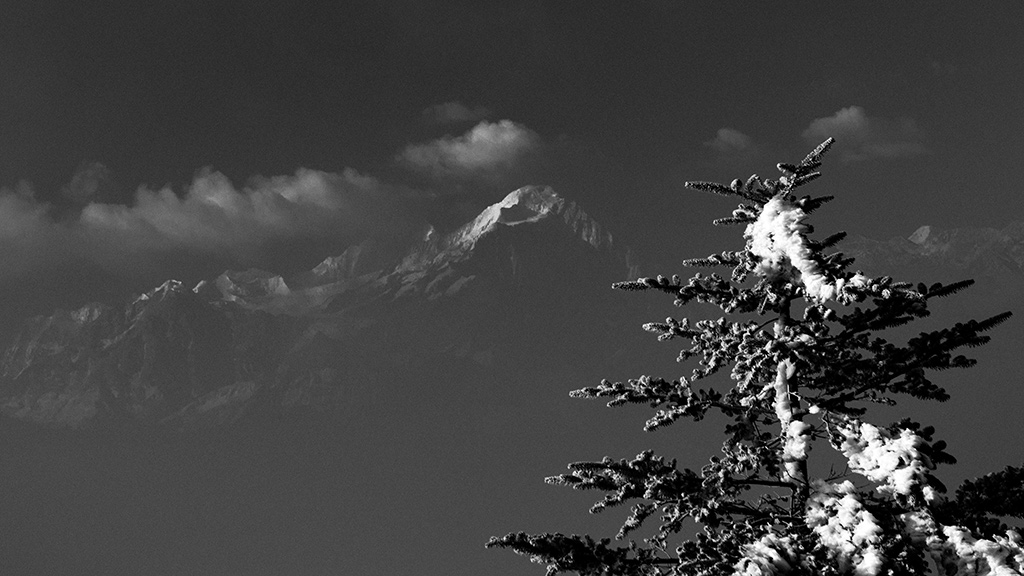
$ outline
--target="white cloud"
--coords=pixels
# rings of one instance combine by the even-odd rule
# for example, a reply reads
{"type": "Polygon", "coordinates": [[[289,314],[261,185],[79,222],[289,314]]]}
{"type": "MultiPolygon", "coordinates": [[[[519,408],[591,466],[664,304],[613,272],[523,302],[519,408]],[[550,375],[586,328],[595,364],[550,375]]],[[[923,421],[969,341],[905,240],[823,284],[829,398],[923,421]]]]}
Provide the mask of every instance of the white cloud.
{"type": "Polygon", "coordinates": [[[750,151],[754,149],[754,143],[752,138],[732,128],[720,128],[713,139],[704,142],[704,145],[712,148],[722,153],[732,153],[750,151]]]}
{"type": "Polygon", "coordinates": [[[408,145],[397,157],[398,161],[416,170],[428,173],[436,177],[461,177],[484,176],[512,168],[529,153],[537,149],[541,143],[540,136],[526,127],[508,120],[492,123],[483,121],[461,136],[448,136],[426,143],[408,145]]]}
{"type": "Polygon", "coordinates": [[[294,176],[278,177],[260,181],[252,188],[237,190],[226,177],[219,173],[207,171],[198,175],[182,199],[168,188],[156,191],[138,190],[133,206],[94,203],[84,207],[78,223],[87,234],[118,238],[138,244],[139,248],[156,248],[179,247],[204,252],[241,254],[259,242],[279,237],[322,233],[325,227],[344,217],[345,203],[343,196],[358,176],[354,174],[333,175],[311,170],[300,170],[294,176]]]}
{"type": "Polygon", "coordinates": [[[902,118],[895,120],[867,116],[863,108],[854,105],[837,111],[834,115],[813,120],[802,136],[812,144],[817,144],[829,137],[835,137],[842,160],[855,161],[873,158],[891,158],[916,156],[927,153],[920,130],[912,119],[902,118]]]}
{"type": "Polygon", "coordinates": [[[254,179],[250,185],[237,189],[224,174],[208,170],[199,173],[181,196],[169,188],[157,190],[138,189],[132,204],[87,203],[75,217],[57,217],[54,207],[36,200],[27,185],[21,184],[15,189],[0,189],[0,269],[4,269],[3,283],[41,277],[69,266],[97,267],[120,277],[132,277],[141,268],[152,269],[165,259],[192,262],[225,262],[240,266],[265,264],[267,252],[296,242],[338,243],[398,221],[401,202],[412,193],[350,170],[337,174],[300,168],[294,175],[254,179]]]}
{"type": "Polygon", "coordinates": [[[428,123],[441,125],[446,124],[464,122],[474,122],[484,120],[491,114],[490,110],[482,106],[478,106],[471,109],[456,100],[434,105],[429,107],[423,111],[423,117],[428,123]]]}
{"type": "Polygon", "coordinates": [[[73,253],[79,249],[80,243],[70,229],[57,223],[50,214],[50,206],[36,200],[28,184],[22,181],[15,189],[0,189],[0,269],[4,270],[0,284],[5,284],[31,274],[37,269],[53,269],[73,259],[73,253]]]}
{"type": "MultiPolygon", "coordinates": [[[[292,175],[254,178],[245,185],[235,185],[225,175],[208,169],[199,172],[185,188],[138,189],[130,202],[104,202],[115,195],[110,171],[100,164],[82,164],[53,205],[39,200],[28,183],[0,189],[0,287],[57,281],[62,283],[71,273],[138,284],[173,277],[184,280],[226,268],[260,267],[279,272],[297,271],[365,236],[398,238],[420,224],[433,194],[385,182],[348,168],[339,174],[301,168],[292,175]]],[[[507,188],[507,179],[520,179],[528,155],[542,143],[538,134],[507,119],[496,123],[481,122],[464,134],[407,147],[399,156],[404,163],[433,177],[451,178],[444,186],[453,189],[472,185],[472,189],[490,193],[487,186],[507,188]]]]}

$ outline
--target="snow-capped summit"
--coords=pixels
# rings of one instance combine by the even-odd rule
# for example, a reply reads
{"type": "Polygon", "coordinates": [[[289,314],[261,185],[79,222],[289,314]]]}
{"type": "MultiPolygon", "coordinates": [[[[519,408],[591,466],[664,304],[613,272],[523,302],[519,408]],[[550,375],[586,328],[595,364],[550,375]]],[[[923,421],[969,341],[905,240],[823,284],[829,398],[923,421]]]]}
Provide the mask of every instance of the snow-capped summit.
{"type": "Polygon", "coordinates": [[[414,239],[369,239],[323,261],[311,270],[287,278],[265,270],[227,271],[188,290],[174,279],[120,306],[94,306],[34,319],[24,328],[0,365],[0,410],[12,417],[66,427],[153,424],[182,428],[223,425],[261,411],[286,412],[300,406],[323,411],[343,404],[355,381],[371,387],[390,381],[431,380],[421,374],[499,370],[513,363],[540,365],[562,357],[568,347],[577,347],[595,368],[613,357],[621,344],[605,327],[613,315],[629,315],[609,285],[638,275],[625,253],[613,245],[611,235],[576,204],[544,186],[526,186],[511,193],[453,230],[430,228],[414,239]],[[587,311],[612,310],[596,318],[587,311]]]}
{"type": "Polygon", "coordinates": [[[912,235],[907,239],[916,244],[921,245],[925,243],[927,239],[931,232],[931,226],[925,225],[918,228],[912,235]]]}
{"type": "Polygon", "coordinates": [[[549,187],[528,186],[516,190],[507,195],[503,200],[488,207],[471,224],[470,229],[479,234],[486,233],[499,223],[511,226],[526,222],[535,222],[540,219],[549,216],[564,200],[549,187]]]}
{"type": "Polygon", "coordinates": [[[534,223],[546,218],[561,216],[564,222],[585,241],[597,248],[607,247],[613,239],[574,202],[569,201],[555,193],[552,188],[544,186],[527,186],[518,189],[509,194],[501,201],[486,208],[479,216],[459,230],[454,236],[453,243],[475,243],[479,238],[501,226],[514,226],[525,223],[534,223]]]}
{"type": "Polygon", "coordinates": [[[146,301],[154,299],[162,299],[173,293],[181,292],[183,290],[181,281],[173,279],[169,279],[159,286],[140,295],[136,298],[136,302],[141,301],[146,301]]]}
{"type": "Polygon", "coordinates": [[[406,272],[420,270],[465,258],[481,240],[503,229],[549,221],[557,221],[560,228],[570,232],[572,236],[598,250],[611,250],[613,237],[575,203],[566,199],[547,186],[525,186],[512,192],[500,201],[487,207],[475,218],[447,235],[428,234],[420,248],[414,250],[404,258],[397,270],[406,272]]]}
{"type": "Polygon", "coordinates": [[[346,279],[355,275],[354,271],[365,248],[364,244],[356,244],[347,248],[341,255],[328,257],[310,271],[313,275],[319,279],[326,278],[336,280],[346,279]]]}
{"type": "Polygon", "coordinates": [[[253,268],[243,271],[225,271],[213,282],[223,296],[224,300],[232,301],[256,298],[279,296],[285,296],[290,293],[290,289],[281,276],[262,270],[253,268]]]}

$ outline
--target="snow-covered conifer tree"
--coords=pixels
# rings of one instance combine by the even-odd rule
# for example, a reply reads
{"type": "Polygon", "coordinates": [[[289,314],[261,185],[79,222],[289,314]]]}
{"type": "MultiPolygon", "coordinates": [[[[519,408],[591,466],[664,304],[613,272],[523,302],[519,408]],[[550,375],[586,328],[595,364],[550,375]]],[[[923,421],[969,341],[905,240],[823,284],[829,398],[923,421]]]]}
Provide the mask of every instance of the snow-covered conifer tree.
{"type": "Polygon", "coordinates": [[[683,418],[700,420],[710,411],[719,411],[730,419],[721,453],[699,470],[679,469],[673,461],[646,451],[631,459],[570,463],[568,473],[547,479],[551,483],[606,492],[591,511],[632,502],[630,513],[615,538],[622,543],[576,535],[512,533],[489,541],[486,546],[510,548],[548,566],[548,573],[575,572],[584,575],[892,575],[915,574],[953,575],[1024,574],[1024,538],[1001,522],[1004,517],[1024,518],[1024,469],[1011,467],[965,484],[951,496],[935,476],[936,465],[955,462],[931,428],[906,419],[886,426],[866,420],[871,403],[893,404],[901,395],[944,402],[949,394],[929,379],[930,370],[971,367],[975,361],[954,352],[988,342],[985,332],[1010,317],[1008,313],[922,333],[901,344],[886,339],[885,331],[928,315],[929,301],[966,289],[973,281],[917,286],[848,270],[853,260],[831,250],[846,233],[815,240],[807,216],[832,198],[795,195],[795,189],[817,178],[822,156],[833,142],[829,138],[798,164],[778,164],[782,175],[776,181],[755,176],[726,185],[706,182],[688,182],[689,188],[742,198],[738,209],[714,223],[745,225],[745,248],[685,261],[686,266],[732,268],[729,277],[699,273],[688,279],[661,276],[616,284],[620,290],[658,290],[672,295],[679,306],[696,301],[719,307],[725,315],[716,320],[668,319],[643,326],[664,341],[685,341],[679,361],[697,360],[690,377],[672,381],[650,376],[575,390],[574,397],[609,399],[609,406],[643,402],[656,410],[644,427],[652,431],[683,418]],[[833,450],[847,463],[845,472],[825,478],[812,478],[807,468],[812,451],[833,450]],[[629,535],[647,521],[656,524],[641,541],[629,540],[629,535]],[[704,527],[692,540],[683,536],[689,519],[704,527]],[[708,377],[727,372],[716,384],[708,377]]]}

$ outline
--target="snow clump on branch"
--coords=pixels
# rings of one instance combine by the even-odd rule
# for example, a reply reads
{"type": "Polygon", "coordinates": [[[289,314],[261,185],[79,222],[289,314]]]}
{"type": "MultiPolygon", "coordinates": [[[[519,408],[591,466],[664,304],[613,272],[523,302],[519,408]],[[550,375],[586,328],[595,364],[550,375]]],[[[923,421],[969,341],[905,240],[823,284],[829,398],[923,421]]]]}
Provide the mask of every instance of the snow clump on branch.
{"type": "MultiPolygon", "coordinates": [[[[943,532],[947,539],[944,550],[939,550],[943,563],[949,568],[955,567],[955,574],[986,576],[1020,576],[1021,568],[1024,564],[1024,551],[1022,537],[1012,530],[1007,532],[1007,537],[994,536],[994,540],[973,537],[969,531],[959,527],[945,526],[943,532]]],[[[937,548],[934,537],[929,543],[933,549],[937,548]]]]}
{"type": "Polygon", "coordinates": [[[852,566],[855,576],[877,576],[884,558],[878,547],[883,531],[874,515],[863,506],[851,481],[847,481],[837,484],[830,484],[817,479],[813,484],[813,492],[808,502],[806,517],[808,525],[818,537],[821,545],[830,551],[838,562],[841,571],[847,573],[852,566]]]}
{"type": "Polygon", "coordinates": [[[926,502],[933,502],[939,495],[927,482],[927,470],[934,469],[934,463],[917,449],[926,441],[911,430],[903,429],[897,435],[873,425],[850,419],[838,428],[843,440],[838,448],[847,458],[851,470],[880,485],[875,490],[882,494],[897,494],[910,497],[916,489],[920,490],[926,502]]]}
{"type": "Polygon", "coordinates": [[[820,303],[829,300],[846,300],[850,297],[843,289],[850,287],[860,287],[866,284],[867,278],[858,273],[848,279],[838,278],[833,281],[824,274],[820,266],[812,257],[812,250],[805,235],[808,228],[803,222],[808,215],[797,204],[778,195],[764,205],[756,221],[748,225],[745,232],[748,250],[762,259],[755,271],[758,275],[769,278],[783,276],[803,287],[806,295],[809,299],[820,303]]]}
{"type": "Polygon", "coordinates": [[[791,536],[781,537],[771,533],[752,543],[743,546],[743,557],[734,567],[734,576],[776,576],[791,573],[795,567],[800,565],[799,560],[800,555],[796,549],[796,543],[791,536]]]}

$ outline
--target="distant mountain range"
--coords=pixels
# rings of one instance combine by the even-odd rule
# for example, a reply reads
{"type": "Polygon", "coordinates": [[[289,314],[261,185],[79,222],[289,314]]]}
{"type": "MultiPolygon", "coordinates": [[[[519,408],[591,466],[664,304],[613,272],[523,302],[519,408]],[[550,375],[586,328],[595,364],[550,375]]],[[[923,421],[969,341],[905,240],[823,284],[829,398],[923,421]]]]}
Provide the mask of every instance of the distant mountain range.
{"type": "Polygon", "coordinates": [[[446,370],[438,367],[449,364],[501,371],[501,364],[521,363],[539,347],[550,351],[580,348],[598,364],[612,357],[621,346],[605,330],[591,326],[595,307],[606,307],[602,314],[616,315],[609,283],[639,274],[629,252],[614,245],[610,234],[575,204],[546,187],[523,187],[453,231],[444,234],[428,228],[419,242],[403,251],[368,240],[288,280],[265,270],[230,271],[190,288],[173,279],[121,305],[95,304],[29,320],[4,355],[0,367],[0,408],[6,416],[62,427],[166,426],[184,429],[217,426],[239,420],[298,410],[341,408],[353,386],[374,386],[373,382],[446,370]],[[581,329],[565,342],[563,327],[575,325],[581,329]]]}
{"type": "MultiPolygon", "coordinates": [[[[368,240],[291,277],[260,270],[229,271],[190,287],[171,280],[137,297],[53,313],[28,320],[0,360],[0,572],[7,574],[142,574],[156,576],[244,574],[529,573],[518,557],[483,550],[487,537],[513,530],[578,530],[602,535],[618,529],[626,510],[581,518],[596,496],[543,486],[541,478],[564,471],[568,461],[625,457],[650,448],[689,467],[703,466],[720,444],[719,426],[682,424],[650,434],[640,430],[651,410],[643,405],[608,410],[600,403],[571,399],[568,390],[645,373],[672,378],[690,370],[675,363],[676,342],[659,343],[639,324],[671,316],[717,317],[718,310],[703,305],[677,309],[665,295],[610,290],[609,284],[641,275],[631,254],[576,204],[547,188],[527,186],[453,228],[424,230],[414,241],[368,240]]],[[[910,237],[880,241],[852,236],[838,246],[868,275],[927,282],[977,277],[979,286],[936,305],[936,316],[902,329],[907,333],[1020,308],[1023,294],[1024,224],[1001,229],[920,229],[910,237]]],[[[936,376],[954,400],[924,406],[910,400],[875,416],[880,422],[910,416],[935,425],[971,477],[1012,461],[1021,432],[1023,313],[993,331],[993,343],[973,351],[981,365],[967,372],[947,371],[936,376]]],[[[643,270],[648,274],[696,271],[643,270]]]]}
{"type": "Polygon", "coordinates": [[[942,229],[930,226],[922,226],[906,239],[895,239],[880,241],[859,237],[848,238],[841,245],[841,249],[846,253],[857,258],[857,265],[868,269],[877,267],[889,270],[891,275],[908,267],[942,270],[957,274],[1024,283],[1024,222],[1015,222],[1001,229],[989,228],[964,228],[942,229]]]}
{"type": "MultiPolygon", "coordinates": [[[[4,354],[0,366],[0,411],[17,419],[70,428],[144,426],[195,429],[304,410],[351,410],[353,388],[372,387],[389,379],[422,379],[444,373],[510,373],[525,363],[542,366],[562,355],[596,368],[628,353],[628,344],[607,326],[633,325],[645,318],[634,299],[617,299],[608,286],[613,281],[638,277],[639,271],[629,251],[613,243],[612,236],[577,205],[544,186],[519,189],[447,234],[428,228],[414,246],[398,247],[368,240],[289,279],[262,270],[230,271],[190,288],[172,280],[121,305],[97,304],[30,319],[4,354]]],[[[839,247],[870,275],[890,274],[899,279],[937,281],[974,277],[1006,296],[1024,292],[1024,222],[1001,229],[971,228],[941,230],[924,225],[908,238],[883,241],[851,236],[839,247]]]]}

